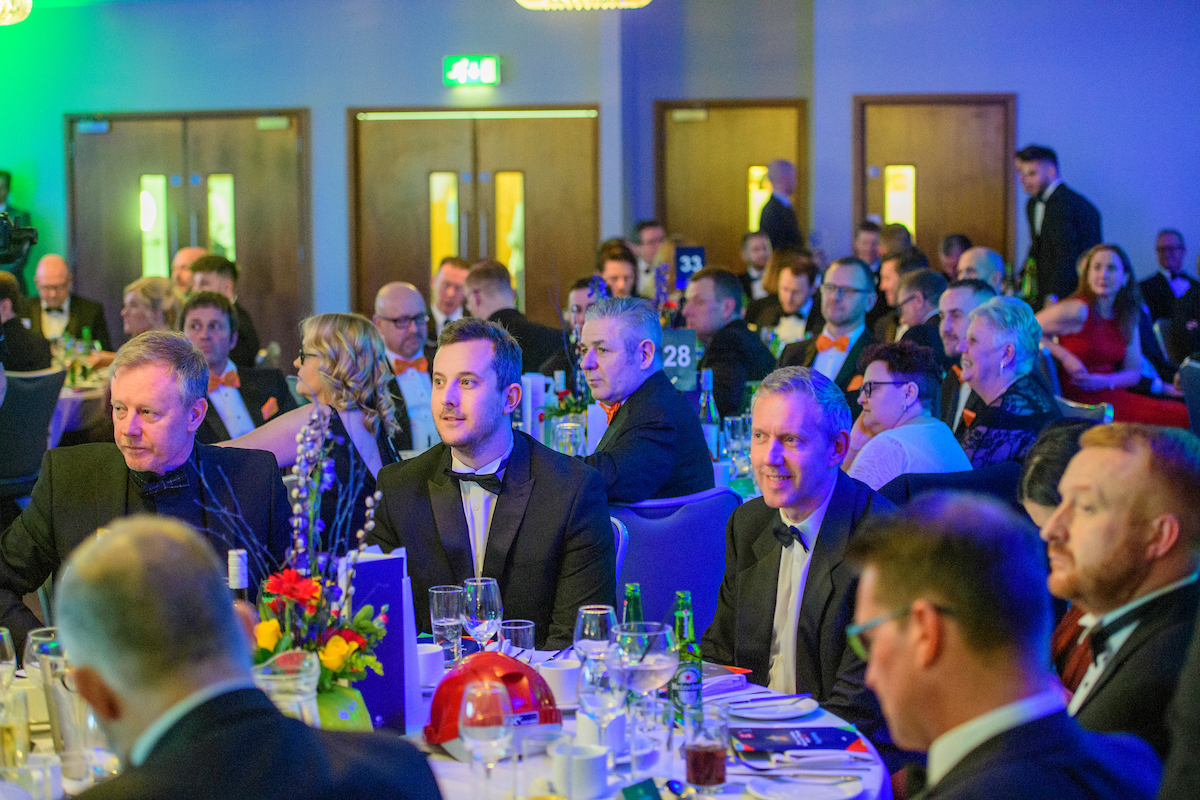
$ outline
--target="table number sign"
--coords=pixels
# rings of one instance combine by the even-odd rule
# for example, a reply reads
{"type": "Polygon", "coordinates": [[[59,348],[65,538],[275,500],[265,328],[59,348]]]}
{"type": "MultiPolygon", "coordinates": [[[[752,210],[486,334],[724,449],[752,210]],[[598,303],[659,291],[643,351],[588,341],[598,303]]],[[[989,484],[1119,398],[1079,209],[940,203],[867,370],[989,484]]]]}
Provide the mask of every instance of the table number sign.
{"type": "Polygon", "coordinates": [[[675,252],[676,289],[684,290],[692,274],[704,268],[705,264],[705,247],[676,247],[675,252]]]}
{"type": "Polygon", "coordinates": [[[695,331],[683,329],[669,329],[663,331],[663,364],[664,372],[677,390],[683,392],[696,390],[697,382],[697,366],[699,359],[697,348],[697,337],[695,331]]]}

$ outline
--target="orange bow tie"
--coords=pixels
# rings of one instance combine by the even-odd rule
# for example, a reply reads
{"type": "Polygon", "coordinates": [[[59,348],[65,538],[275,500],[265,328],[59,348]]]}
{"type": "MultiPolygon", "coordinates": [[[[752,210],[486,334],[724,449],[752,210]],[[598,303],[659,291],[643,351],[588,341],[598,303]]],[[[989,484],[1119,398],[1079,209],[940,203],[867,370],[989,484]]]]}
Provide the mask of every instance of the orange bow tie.
{"type": "Polygon", "coordinates": [[[832,348],[836,349],[842,352],[846,352],[849,346],[849,340],[848,336],[843,336],[836,339],[832,339],[824,334],[822,334],[817,338],[815,346],[818,354],[832,348]]]}
{"type": "Polygon", "coordinates": [[[621,404],[620,402],[611,405],[598,401],[598,403],[605,412],[607,417],[607,424],[611,425],[613,419],[621,404]]]}
{"type": "Polygon", "coordinates": [[[961,366],[957,365],[952,365],[951,368],[957,377],[960,383],[962,382],[962,370],[961,366]]]}
{"type": "Polygon", "coordinates": [[[425,356],[423,355],[416,359],[411,361],[398,358],[392,360],[393,371],[396,376],[400,376],[409,369],[413,369],[419,372],[428,373],[428,362],[425,356]]]}
{"type": "Polygon", "coordinates": [[[214,376],[210,373],[207,392],[211,393],[221,386],[226,386],[235,389],[241,388],[237,371],[231,370],[220,376],[214,376]]]}

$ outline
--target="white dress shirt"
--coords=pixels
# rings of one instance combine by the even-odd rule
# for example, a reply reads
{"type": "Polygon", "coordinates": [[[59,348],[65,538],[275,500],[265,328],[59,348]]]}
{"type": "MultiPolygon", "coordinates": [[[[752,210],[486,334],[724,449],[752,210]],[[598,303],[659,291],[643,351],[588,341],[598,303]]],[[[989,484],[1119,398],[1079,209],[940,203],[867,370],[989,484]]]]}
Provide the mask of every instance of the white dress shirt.
{"type": "Polygon", "coordinates": [[[953,423],[950,427],[952,431],[957,430],[958,425],[962,418],[963,413],[972,389],[969,383],[963,382],[960,385],[958,400],[955,415],[953,419],[953,423]]]}
{"type": "MultiPolygon", "coordinates": [[[[432,389],[430,373],[410,368],[395,377],[403,397],[412,435],[412,449],[419,451],[424,451],[441,441],[433,419],[431,404],[431,393],[432,389]]],[[[397,360],[412,361],[388,349],[386,353],[390,364],[397,360]]]]}
{"type": "Polygon", "coordinates": [[[1034,216],[1034,234],[1040,234],[1045,211],[1046,202],[1053,193],[1062,182],[1061,180],[1055,180],[1039,196],[1035,203],[1034,216]]]}
{"type": "Polygon", "coordinates": [[[1191,280],[1187,275],[1181,272],[1178,276],[1174,276],[1166,270],[1160,267],[1158,271],[1166,280],[1176,298],[1180,298],[1187,292],[1191,285],[1191,280]]]}
{"type": "MultiPolygon", "coordinates": [[[[254,430],[256,426],[249,414],[243,398],[239,390],[228,386],[221,385],[208,394],[209,401],[228,431],[231,439],[235,439],[254,430]]],[[[227,360],[222,376],[230,372],[237,373],[237,369],[232,360],[227,360]]]]}
{"type": "Polygon", "coordinates": [[[50,340],[61,338],[65,333],[69,321],[70,303],[70,294],[62,305],[62,311],[51,312],[47,310],[47,304],[42,300],[41,305],[41,325],[43,338],[50,340]]]}
{"type": "MultiPolygon", "coordinates": [[[[865,331],[865,322],[848,335],[848,346],[844,352],[832,347],[822,352],[817,353],[813,362],[812,368],[831,380],[835,380],[846,360],[850,351],[865,331]]],[[[827,324],[821,333],[832,339],[839,338],[832,335],[827,324]]]]}
{"type": "Polygon", "coordinates": [[[762,287],[762,281],[766,271],[758,269],[751,264],[747,264],[747,274],[750,278],[750,299],[755,300],[767,297],[769,293],[762,287]]]}
{"type": "Polygon", "coordinates": [[[798,529],[808,547],[808,552],[797,541],[782,549],[773,622],[768,679],[768,688],[787,694],[796,692],[797,627],[812,551],[815,546],[821,524],[828,508],[836,482],[834,482],[822,504],[803,522],[794,522],[781,510],[780,515],[785,523],[798,529]]]}
{"type": "Polygon", "coordinates": [[[235,691],[255,688],[255,684],[250,679],[235,679],[212,684],[190,695],[177,703],[145,729],[135,742],[130,752],[130,763],[134,766],[141,766],[163,736],[190,712],[207,702],[221,695],[235,691]]]}
{"type": "Polygon", "coordinates": [[[782,315],[775,329],[775,336],[786,344],[788,344],[803,340],[806,334],[807,319],[811,313],[814,301],[812,297],[796,312],[799,316],[787,315],[782,315]]]}
{"type": "MultiPolygon", "coordinates": [[[[488,537],[498,495],[489,492],[473,481],[459,481],[459,485],[467,524],[472,553],[475,577],[482,577],[488,537]]],[[[509,447],[502,456],[476,469],[463,464],[452,452],[452,470],[460,473],[483,474],[496,474],[498,478],[503,478],[504,470],[500,467],[511,457],[514,443],[510,443],[509,447]]]]}
{"type": "Polygon", "coordinates": [[[1060,689],[1053,688],[997,708],[945,732],[932,743],[928,751],[927,787],[931,787],[938,782],[967,755],[985,742],[1006,731],[1061,711],[1065,705],[1060,689]]]}
{"type": "Polygon", "coordinates": [[[443,314],[434,303],[431,307],[431,313],[435,323],[435,327],[436,335],[440,336],[441,333],[448,322],[455,321],[463,317],[463,310],[460,306],[452,313],[448,315],[443,314]]]}

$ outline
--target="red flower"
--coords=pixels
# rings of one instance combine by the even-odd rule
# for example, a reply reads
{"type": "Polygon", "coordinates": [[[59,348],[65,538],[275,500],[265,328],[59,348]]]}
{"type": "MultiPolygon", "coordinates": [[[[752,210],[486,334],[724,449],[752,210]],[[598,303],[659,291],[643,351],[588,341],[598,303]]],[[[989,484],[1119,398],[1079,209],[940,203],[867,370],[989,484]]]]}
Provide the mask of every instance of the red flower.
{"type": "Polygon", "coordinates": [[[285,569],[270,576],[266,581],[265,589],[267,593],[287,598],[306,605],[313,603],[320,595],[320,584],[315,580],[304,577],[297,571],[293,569],[285,569]]]}
{"type": "Polygon", "coordinates": [[[366,638],[351,629],[340,629],[334,633],[348,643],[356,643],[360,650],[364,649],[367,643],[366,638]]]}
{"type": "Polygon", "coordinates": [[[281,597],[276,597],[271,600],[267,604],[270,609],[277,617],[281,617],[284,613],[286,606],[286,600],[281,597]]]}
{"type": "Polygon", "coordinates": [[[379,623],[386,625],[388,621],[387,613],[381,613],[378,618],[379,623]]]}
{"type": "Polygon", "coordinates": [[[561,401],[570,395],[570,391],[565,389],[556,393],[556,395],[558,400],[561,401]]]}

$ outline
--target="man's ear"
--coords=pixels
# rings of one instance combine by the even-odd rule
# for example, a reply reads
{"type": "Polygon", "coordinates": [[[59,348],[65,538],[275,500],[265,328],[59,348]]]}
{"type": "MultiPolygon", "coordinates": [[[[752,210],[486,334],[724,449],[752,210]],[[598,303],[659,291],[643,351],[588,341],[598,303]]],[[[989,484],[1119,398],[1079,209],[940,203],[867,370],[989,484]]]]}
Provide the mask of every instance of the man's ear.
{"type": "Polygon", "coordinates": [[[928,667],[936,661],[945,645],[946,630],[944,617],[929,600],[923,598],[914,601],[910,610],[907,634],[914,648],[915,655],[921,667],[928,667]]]}
{"type": "Polygon", "coordinates": [[[186,426],[189,433],[195,433],[203,422],[207,413],[208,405],[208,400],[203,397],[196,400],[188,410],[186,421],[186,426]]]}
{"type": "Polygon", "coordinates": [[[521,402],[522,388],[520,382],[509,385],[503,392],[504,397],[503,412],[506,415],[511,414],[521,402]]]}
{"type": "Polygon", "coordinates": [[[230,349],[232,350],[237,345],[238,337],[237,331],[231,334],[231,338],[230,349]]]}
{"type": "Polygon", "coordinates": [[[117,721],[123,716],[123,705],[119,696],[104,680],[96,670],[90,667],[81,666],[73,668],[72,672],[78,692],[101,719],[108,721],[117,721]]]}
{"type": "Polygon", "coordinates": [[[643,370],[649,369],[654,362],[656,355],[656,349],[654,343],[648,339],[643,339],[638,346],[638,357],[639,367],[643,370]]]}
{"type": "Polygon", "coordinates": [[[1162,513],[1149,522],[1150,531],[1148,538],[1146,555],[1148,559],[1154,560],[1164,557],[1173,550],[1180,541],[1180,522],[1177,516],[1171,513],[1162,513]]]}
{"type": "Polygon", "coordinates": [[[850,436],[848,431],[843,431],[838,432],[833,438],[831,443],[833,448],[833,452],[830,462],[830,466],[840,466],[848,453],[850,436]]]}

